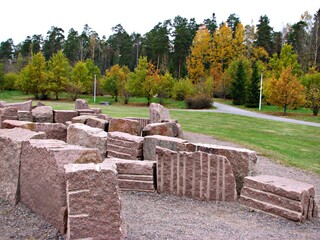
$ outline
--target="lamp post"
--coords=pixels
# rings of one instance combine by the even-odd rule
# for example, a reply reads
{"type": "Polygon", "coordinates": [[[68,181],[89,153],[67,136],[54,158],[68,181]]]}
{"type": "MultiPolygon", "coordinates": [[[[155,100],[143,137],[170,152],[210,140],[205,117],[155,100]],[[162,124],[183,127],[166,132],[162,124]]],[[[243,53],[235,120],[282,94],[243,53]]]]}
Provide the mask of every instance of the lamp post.
{"type": "Polygon", "coordinates": [[[263,77],[263,73],[261,73],[260,87],[260,91],[259,104],[259,111],[261,111],[262,99],[262,91],[263,77]]]}

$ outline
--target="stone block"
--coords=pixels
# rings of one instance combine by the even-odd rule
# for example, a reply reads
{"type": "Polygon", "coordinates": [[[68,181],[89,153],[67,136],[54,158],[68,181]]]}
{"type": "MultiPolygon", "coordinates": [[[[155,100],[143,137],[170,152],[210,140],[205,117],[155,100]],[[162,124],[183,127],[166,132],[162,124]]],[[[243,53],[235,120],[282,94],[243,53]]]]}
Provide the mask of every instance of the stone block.
{"type": "Polygon", "coordinates": [[[120,118],[113,118],[109,120],[109,127],[108,131],[111,132],[122,132],[133,135],[140,136],[141,134],[141,130],[139,121],[135,120],[120,118]]]}
{"type": "Polygon", "coordinates": [[[41,106],[33,109],[32,110],[33,121],[36,122],[44,122],[53,123],[53,112],[52,107],[48,106],[41,106]]]}
{"type": "Polygon", "coordinates": [[[174,121],[169,121],[171,122],[156,123],[148,124],[142,131],[142,136],[157,135],[159,135],[171,137],[179,137],[183,135],[182,133],[181,126],[177,123],[174,121]]]}
{"type": "Polygon", "coordinates": [[[149,107],[149,113],[150,123],[160,123],[165,121],[169,121],[171,120],[169,110],[164,107],[160,104],[155,103],[151,103],[149,107]]]}
{"type": "Polygon", "coordinates": [[[67,126],[61,123],[35,123],[34,131],[39,132],[45,132],[47,136],[47,139],[52,139],[61,140],[65,142],[66,142],[67,138],[67,126]]]}
{"type": "Polygon", "coordinates": [[[1,125],[3,121],[8,120],[18,120],[18,109],[15,107],[3,107],[5,108],[0,108],[0,127],[1,129],[1,125]]]}
{"type": "Polygon", "coordinates": [[[123,221],[121,210],[121,203],[118,188],[117,173],[114,165],[106,164],[102,163],[97,165],[91,164],[69,164],[65,166],[66,171],[67,185],[68,220],[67,239],[126,239],[126,228],[123,221]]]}
{"type": "Polygon", "coordinates": [[[20,163],[20,159],[22,147],[22,143],[30,140],[31,139],[45,139],[46,135],[43,133],[38,133],[28,130],[20,128],[16,128],[14,129],[0,129],[0,193],[0,197],[8,200],[12,204],[16,204],[19,200],[19,183],[20,163]]]}
{"type": "MultiPolygon", "coordinates": [[[[242,148],[237,148],[224,146],[204,144],[195,144],[194,147],[195,151],[200,151],[208,153],[213,154],[221,155],[227,157],[227,158],[231,164],[236,180],[237,188],[237,192],[239,196],[241,191],[243,186],[243,182],[245,177],[251,174],[254,169],[255,164],[257,160],[257,156],[255,151],[250,150],[242,148]]],[[[189,149],[192,148],[189,144],[189,149]]]]}
{"type": "Polygon", "coordinates": [[[33,121],[33,117],[32,116],[31,111],[19,111],[18,109],[18,120],[21,121],[27,121],[31,122],[33,121]]]}
{"type": "Polygon", "coordinates": [[[237,197],[235,180],[231,165],[227,158],[223,156],[201,152],[178,152],[167,149],[157,147],[156,151],[157,155],[157,192],[162,193],[210,201],[228,201],[235,202],[237,197]]]}
{"type": "Polygon", "coordinates": [[[70,144],[78,145],[91,148],[96,148],[98,149],[100,153],[102,158],[105,158],[107,153],[107,149],[108,133],[99,128],[93,128],[84,124],[76,123],[68,126],[67,131],[67,142],[70,144]]]}
{"type": "Polygon", "coordinates": [[[108,128],[109,124],[108,120],[101,119],[97,117],[91,117],[89,118],[88,118],[85,124],[91,127],[98,128],[99,128],[107,132],[108,132],[108,128]]]}
{"type": "Polygon", "coordinates": [[[112,157],[119,158],[135,160],[142,160],[143,158],[142,154],[143,152],[143,137],[131,135],[131,134],[120,132],[109,132],[108,135],[108,154],[107,152],[108,157],[112,157]]]}
{"type": "Polygon", "coordinates": [[[59,123],[66,124],[67,121],[72,121],[73,118],[78,116],[78,112],[74,110],[53,110],[53,113],[54,123],[59,123]]]}
{"type": "Polygon", "coordinates": [[[46,221],[47,221],[57,228],[61,233],[65,233],[66,229],[67,206],[66,197],[66,181],[64,165],[71,163],[89,163],[91,162],[98,163],[102,161],[101,157],[97,149],[92,149],[71,145],[59,140],[31,140],[22,144],[20,183],[21,202],[35,212],[43,216],[46,221]]]}
{"type": "Polygon", "coordinates": [[[315,196],[315,191],[312,185],[294,180],[275,176],[263,175],[252,177],[246,177],[244,180],[244,187],[241,192],[240,203],[255,209],[261,210],[268,213],[286,218],[294,221],[303,222],[307,219],[317,217],[316,206],[314,198],[315,196]]]}
{"type": "Polygon", "coordinates": [[[178,138],[164,136],[158,135],[150,135],[152,136],[147,136],[144,138],[143,151],[144,160],[156,160],[156,146],[169,149],[175,151],[186,151],[186,145],[189,141],[178,138]]]}
{"type": "Polygon", "coordinates": [[[90,109],[90,108],[87,101],[83,99],[76,99],[75,102],[75,110],[84,109],[90,109]]]}
{"type": "Polygon", "coordinates": [[[94,115],[80,115],[82,116],[73,117],[71,121],[73,123],[79,123],[86,124],[86,123],[89,118],[93,118],[96,116],[94,115]]]}
{"type": "Polygon", "coordinates": [[[94,115],[95,113],[96,112],[92,109],[77,109],[78,114],[79,116],[86,115],[94,115]]]}
{"type": "Polygon", "coordinates": [[[2,122],[1,127],[2,129],[6,129],[21,128],[31,130],[31,131],[35,131],[35,123],[27,121],[11,120],[6,120],[2,122]]]}
{"type": "Polygon", "coordinates": [[[17,108],[18,111],[25,111],[30,112],[32,109],[32,100],[29,100],[24,102],[10,103],[5,103],[4,106],[7,107],[13,107],[17,108]]]}

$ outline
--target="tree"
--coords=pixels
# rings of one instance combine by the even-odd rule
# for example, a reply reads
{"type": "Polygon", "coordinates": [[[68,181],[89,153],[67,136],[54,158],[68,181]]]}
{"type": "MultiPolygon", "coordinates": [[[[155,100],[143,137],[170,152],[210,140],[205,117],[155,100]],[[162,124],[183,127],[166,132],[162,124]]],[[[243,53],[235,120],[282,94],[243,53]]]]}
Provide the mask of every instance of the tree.
{"type": "Polygon", "coordinates": [[[203,23],[204,23],[207,28],[210,32],[212,35],[215,32],[218,26],[216,21],[216,17],[214,12],[212,15],[212,18],[204,19],[203,23]]]}
{"type": "Polygon", "coordinates": [[[120,95],[124,96],[125,102],[126,103],[128,103],[128,100],[127,81],[130,70],[125,66],[121,67],[117,64],[110,68],[112,69],[106,71],[106,73],[105,77],[102,82],[102,88],[108,93],[115,97],[115,101],[117,102],[118,100],[118,96],[120,95]]]}
{"type": "Polygon", "coordinates": [[[267,85],[267,91],[266,98],[267,96],[267,101],[279,107],[282,107],[285,115],[289,107],[292,109],[302,105],[305,99],[303,93],[304,87],[298,79],[293,73],[293,69],[290,66],[283,69],[279,78],[272,77],[269,81],[267,85]]]}
{"type": "Polygon", "coordinates": [[[313,111],[313,115],[317,116],[320,108],[320,73],[318,72],[311,72],[313,73],[306,74],[302,79],[302,83],[305,87],[306,91],[306,107],[311,109],[313,111]]]}
{"type": "Polygon", "coordinates": [[[197,84],[205,80],[206,75],[210,74],[210,70],[212,65],[212,39],[209,31],[206,26],[202,25],[197,32],[194,38],[193,43],[191,47],[191,52],[187,59],[187,67],[189,75],[190,80],[195,84],[197,84]]]}
{"type": "Polygon", "coordinates": [[[233,99],[233,104],[237,105],[241,105],[245,103],[246,95],[246,85],[248,77],[248,74],[245,69],[245,65],[244,60],[239,60],[232,63],[236,66],[235,76],[232,78],[231,83],[231,95],[233,99]]]}
{"type": "Polygon", "coordinates": [[[79,95],[83,92],[87,91],[88,86],[91,86],[91,77],[90,77],[88,68],[86,66],[85,62],[81,61],[78,61],[73,69],[72,74],[71,81],[68,83],[67,88],[68,92],[70,96],[73,100],[77,99],[79,95]]]}
{"type": "Polygon", "coordinates": [[[259,87],[260,89],[260,77],[258,67],[258,63],[254,61],[252,69],[252,73],[250,81],[248,83],[246,91],[246,100],[245,104],[247,107],[251,107],[254,108],[259,106],[259,102],[260,92],[259,87]]]}
{"type": "Polygon", "coordinates": [[[70,80],[71,74],[71,67],[67,59],[62,52],[62,50],[61,50],[57,53],[52,55],[52,56],[48,63],[50,75],[50,80],[49,85],[50,91],[54,92],[56,100],[58,100],[59,96],[58,97],[59,93],[63,92],[68,84],[70,80]]]}
{"type": "Polygon", "coordinates": [[[15,90],[15,84],[18,78],[18,75],[15,73],[8,73],[4,75],[3,83],[2,88],[2,89],[7,90],[15,90]]]}
{"type": "Polygon", "coordinates": [[[38,53],[33,55],[30,62],[29,63],[22,71],[20,76],[21,78],[19,85],[23,88],[21,89],[25,91],[31,93],[35,96],[36,99],[46,99],[48,98],[49,90],[48,75],[47,68],[47,63],[44,57],[41,52],[38,53]]]}
{"type": "Polygon", "coordinates": [[[172,76],[169,72],[167,72],[163,75],[161,75],[158,83],[156,87],[156,94],[157,92],[159,99],[160,97],[160,104],[163,104],[163,98],[170,97],[172,93],[172,89],[174,84],[174,80],[172,76]]]}
{"type": "Polygon", "coordinates": [[[228,27],[232,30],[233,34],[233,37],[235,37],[236,31],[237,27],[238,29],[238,24],[241,23],[240,18],[234,13],[232,14],[230,14],[226,22],[228,27]]]}
{"type": "Polygon", "coordinates": [[[5,63],[9,61],[13,60],[14,56],[13,54],[14,52],[14,44],[12,39],[10,37],[8,40],[0,43],[0,60],[2,60],[4,64],[5,63]]]}
{"type": "Polygon", "coordinates": [[[314,53],[313,60],[313,66],[316,70],[320,70],[320,31],[320,9],[319,9],[314,16],[314,23],[312,29],[312,51],[310,51],[314,53]]]}
{"type": "Polygon", "coordinates": [[[80,41],[79,37],[78,32],[71,28],[68,33],[67,39],[66,40],[63,46],[63,52],[64,54],[68,59],[73,66],[79,59],[80,61],[80,41]]]}
{"type": "Polygon", "coordinates": [[[258,47],[262,47],[267,51],[270,56],[274,53],[273,42],[272,36],[273,32],[272,26],[271,28],[269,24],[271,22],[270,21],[268,17],[265,14],[264,16],[260,16],[259,23],[258,25],[257,23],[257,29],[255,45],[258,47]]]}
{"type": "Polygon", "coordinates": [[[49,60],[53,54],[59,52],[57,51],[62,50],[62,48],[64,41],[64,34],[63,36],[64,30],[61,28],[60,28],[52,26],[50,30],[47,32],[47,36],[44,42],[43,49],[43,53],[47,61],[48,60],[49,60]]]}

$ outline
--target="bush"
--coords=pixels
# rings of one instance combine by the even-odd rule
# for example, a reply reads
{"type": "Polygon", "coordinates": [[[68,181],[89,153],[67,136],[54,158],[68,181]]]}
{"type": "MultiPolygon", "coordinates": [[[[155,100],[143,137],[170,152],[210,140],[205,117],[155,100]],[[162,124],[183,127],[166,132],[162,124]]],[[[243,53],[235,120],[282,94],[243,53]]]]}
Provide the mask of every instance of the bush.
{"type": "Polygon", "coordinates": [[[188,79],[180,79],[179,81],[174,84],[172,92],[173,98],[176,100],[185,100],[187,96],[192,96],[190,95],[194,94],[194,89],[192,84],[190,80],[188,79]]]}
{"type": "Polygon", "coordinates": [[[211,97],[207,95],[200,95],[195,97],[189,98],[188,97],[185,101],[186,105],[188,109],[204,109],[211,108],[213,103],[213,101],[211,97]]]}

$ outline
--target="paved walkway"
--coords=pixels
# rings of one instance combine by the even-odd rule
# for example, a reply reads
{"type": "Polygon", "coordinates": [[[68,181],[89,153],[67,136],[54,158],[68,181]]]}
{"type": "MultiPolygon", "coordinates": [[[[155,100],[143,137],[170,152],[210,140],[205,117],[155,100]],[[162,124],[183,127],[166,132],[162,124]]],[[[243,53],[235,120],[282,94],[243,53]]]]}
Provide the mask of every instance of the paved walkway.
{"type": "Polygon", "coordinates": [[[320,123],[309,122],[287,118],[274,116],[245,110],[225,104],[214,102],[214,107],[218,108],[214,110],[208,110],[210,111],[226,113],[231,114],[247,116],[252,117],[267,119],[277,121],[293,123],[310,126],[320,127],[320,123]]]}

